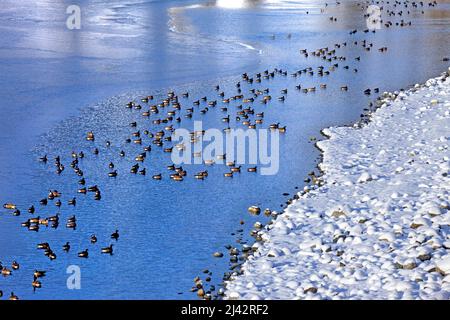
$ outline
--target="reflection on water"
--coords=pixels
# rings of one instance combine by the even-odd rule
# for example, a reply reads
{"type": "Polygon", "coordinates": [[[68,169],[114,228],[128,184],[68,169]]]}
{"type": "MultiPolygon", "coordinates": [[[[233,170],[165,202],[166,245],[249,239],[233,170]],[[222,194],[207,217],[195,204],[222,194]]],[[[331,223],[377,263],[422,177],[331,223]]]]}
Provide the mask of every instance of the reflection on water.
{"type": "MultiPolygon", "coordinates": [[[[59,6],[46,1],[32,1],[37,11],[12,1],[2,3],[0,10],[0,103],[1,107],[0,156],[0,203],[12,201],[25,208],[44,197],[50,188],[59,189],[67,199],[79,187],[69,173],[56,176],[52,169],[35,162],[36,157],[48,152],[49,156],[61,155],[66,164],[70,159],[70,152],[84,150],[87,155],[82,164],[87,180],[101,186],[103,199],[95,203],[87,197],[80,197],[76,208],[61,207],[61,216],[65,219],[74,214],[80,222],[77,230],[43,228],[39,233],[28,233],[19,226],[27,217],[26,209],[19,219],[1,211],[0,242],[15,244],[0,246],[0,260],[5,264],[18,259],[22,270],[0,282],[0,290],[8,292],[12,290],[22,298],[196,298],[189,290],[193,279],[205,269],[212,271],[212,284],[218,285],[229,266],[227,259],[213,259],[212,252],[225,251],[224,244],[236,245],[252,239],[248,234],[252,225],[263,217],[248,217],[247,209],[251,204],[280,210],[287,199],[284,193],[293,194],[317,162],[318,153],[309,139],[326,126],[353,123],[372,98],[362,94],[366,88],[379,87],[381,91],[398,89],[434,76],[449,66],[441,60],[450,46],[448,35],[448,4],[414,17],[411,28],[383,30],[374,34],[358,34],[349,39],[348,29],[363,28],[365,21],[356,5],[338,7],[330,4],[327,14],[319,15],[320,9],[308,15],[303,11],[322,6],[324,2],[308,1],[235,1],[233,10],[222,7],[231,1],[186,1],[186,6],[180,7],[180,1],[84,1],[84,27],[77,33],[59,27],[65,23],[59,6]],[[267,123],[280,122],[288,128],[281,142],[282,159],[279,174],[275,176],[242,174],[225,181],[222,167],[212,167],[208,178],[201,182],[190,178],[178,185],[167,179],[158,182],[151,179],[151,173],[162,172],[169,161],[167,154],[154,152],[145,164],[149,173],[147,177],[128,174],[133,158],[118,159],[117,155],[122,147],[131,158],[136,152],[135,146],[122,144],[130,132],[129,123],[141,117],[123,107],[127,101],[149,94],[159,98],[171,90],[191,92],[191,98],[182,101],[183,106],[191,106],[193,100],[202,96],[218,99],[214,86],[220,84],[227,95],[234,94],[242,72],[254,73],[281,67],[290,73],[308,67],[317,68],[326,62],[301,56],[298,49],[314,49],[348,41],[348,46],[340,50],[349,59],[338,64],[359,68],[357,73],[341,68],[331,76],[319,79],[315,76],[279,77],[255,86],[262,90],[268,86],[274,97],[288,87],[287,101],[253,106],[259,111],[265,110],[267,123]],[[101,256],[89,242],[90,234],[97,234],[101,247],[108,244],[109,234],[117,228],[122,232],[113,257],[101,256]],[[67,290],[65,269],[74,263],[82,269],[82,290],[67,290]],[[29,278],[35,268],[49,271],[41,290],[33,294],[29,278]],[[34,248],[42,240],[53,244],[58,258],[51,262],[34,248]],[[366,52],[361,46],[350,44],[364,39],[371,42],[375,48],[388,46],[388,53],[366,52]],[[98,157],[92,157],[92,146],[83,138],[89,129],[97,133],[96,145],[101,151],[98,157]],[[318,81],[327,84],[327,90],[304,94],[295,90],[297,84],[307,87],[318,85],[318,81]],[[74,252],[88,247],[92,249],[92,258],[80,261],[74,252]],[[107,176],[109,161],[114,161],[119,174],[116,180],[107,176]],[[61,245],[69,240],[75,251],[69,254],[62,253],[61,245]],[[329,22],[329,14],[338,16],[338,22],[329,22]],[[350,88],[346,94],[338,88],[345,84],[350,88]],[[106,139],[114,142],[110,148],[105,148],[106,139]]],[[[220,107],[201,117],[206,127],[223,127],[220,107]]],[[[57,207],[38,207],[40,216],[55,215],[57,207]]],[[[204,170],[201,166],[186,169],[190,172],[204,170]]],[[[251,88],[243,82],[242,88],[246,93],[251,88]]],[[[189,130],[191,122],[182,122],[189,130]]]]}

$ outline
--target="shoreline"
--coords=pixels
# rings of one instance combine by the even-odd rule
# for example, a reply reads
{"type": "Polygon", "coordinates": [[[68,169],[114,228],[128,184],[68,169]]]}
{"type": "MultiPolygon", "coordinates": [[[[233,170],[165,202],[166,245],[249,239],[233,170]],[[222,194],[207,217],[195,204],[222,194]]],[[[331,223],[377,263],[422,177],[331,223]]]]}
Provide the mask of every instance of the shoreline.
{"type": "Polygon", "coordinates": [[[352,126],[332,127],[320,131],[327,139],[315,143],[321,154],[319,183],[322,179],[326,182],[320,187],[306,187],[276,219],[259,233],[264,242],[254,242],[253,252],[242,266],[242,273],[233,275],[225,284],[225,299],[427,299],[450,297],[450,241],[449,201],[450,185],[448,181],[450,125],[443,120],[450,118],[450,68],[440,76],[396,93],[383,93],[365,126],[359,121],[352,126]],[[438,189],[438,191],[419,193],[417,189],[438,189]],[[435,152],[429,152],[434,143],[440,145],[435,152]],[[430,179],[435,184],[425,185],[430,179]],[[434,170],[428,168],[435,163],[434,170]],[[425,121],[432,122],[430,127],[425,121]]]}

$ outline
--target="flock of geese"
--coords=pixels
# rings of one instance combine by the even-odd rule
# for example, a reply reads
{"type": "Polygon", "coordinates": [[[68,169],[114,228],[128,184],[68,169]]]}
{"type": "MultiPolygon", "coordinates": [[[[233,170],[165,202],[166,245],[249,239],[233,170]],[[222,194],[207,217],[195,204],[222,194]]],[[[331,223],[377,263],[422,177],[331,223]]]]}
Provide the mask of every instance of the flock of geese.
{"type": "MultiPolygon", "coordinates": [[[[375,48],[369,40],[353,41],[349,40],[314,50],[300,49],[299,54],[306,58],[313,57],[323,64],[317,67],[309,67],[293,71],[277,68],[252,74],[243,72],[240,80],[235,83],[235,92],[227,95],[220,85],[215,86],[216,97],[212,98],[205,96],[193,97],[191,92],[178,93],[171,91],[160,100],[152,94],[127,103],[124,107],[135,112],[135,121],[129,123],[130,130],[129,137],[122,143],[135,145],[138,152],[129,156],[122,149],[116,156],[122,159],[131,159],[129,172],[119,172],[113,161],[108,163],[106,175],[113,179],[122,174],[148,175],[148,169],[145,164],[148,155],[155,150],[169,154],[175,151],[183,151],[187,147],[184,143],[172,144],[172,134],[179,123],[191,121],[197,114],[200,116],[219,109],[226,116],[222,116],[221,121],[224,125],[223,132],[229,132],[234,125],[250,129],[264,128],[282,133],[288,132],[286,126],[276,123],[265,124],[265,114],[271,104],[284,102],[291,91],[308,94],[327,89],[327,83],[320,83],[321,78],[329,76],[340,69],[358,72],[356,65],[351,66],[351,62],[355,64],[362,60],[360,56],[351,61],[340,52],[344,47],[356,46],[366,52],[377,51],[382,54],[388,51],[387,47],[375,48]],[[270,84],[271,79],[288,77],[297,78],[316,77],[319,81],[315,86],[306,87],[299,82],[294,88],[284,88],[278,92],[273,92],[269,86],[260,88],[264,84],[270,84]]],[[[82,160],[86,157],[94,157],[100,154],[104,147],[109,148],[113,143],[108,141],[97,144],[96,132],[90,131],[85,134],[85,140],[92,144],[90,151],[71,152],[71,161],[64,163],[62,155],[51,156],[45,155],[38,160],[47,165],[53,163],[56,174],[61,175],[66,169],[66,165],[71,168],[77,179],[78,187],[76,194],[66,198],[65,203],[69,206],[77,206],[77,197],[90,194],[94,201],[100,201],[102,197],[101,188],[95,184],[89,184],[82,169],[82,160]]],[[[259,172],[257,166],[244,168],[224,154],[204,161],[205,169],[199,172],[189,173],[184,167],[168,163],[165,171],[151,173],[151,179],[156,180],[170,179],[174,181],[182,181],[190,177],[199,180],[207,179],[209,175],[207,167],[215,165],[217,160],[224,161],[226,169],[222,176],[231,178],[245,170],[251,173],[259,172]]],[[[63,218],[60,212],[55,215],[45,217],[37,214],[41,208],[52,204],[59,209],[63,207],[62,193],[57,190],[49,190],[46,197],[38,201],[38,208],[32,205],[26,210],[29,216],[22,224],[25,229],[36,232],[45,227],[57,228],[63,218]]],[[[400,17],[400,21],[381,21],[386,28],[411,26],[411,22],[403,20],[412,12],[412,8],[422,8],[436,5],[436,1],[425,4],[421,2],[407,1],[381,1],[358,3],[364,11],[372,3],[380,5],[383,14],[389,18],[400,17]],[[384,9],[384,5],[390,5],[393,9],[384,9]]],[[[66,254],[72,251],[72,244],[68,241],[54,249],[48,242],[40,242],[36,247],[50,260],[55,260],[59,250],[66,254]]],[[[198,276],[191,291],[196,292],[200,298],[211,299],[215,288],[211,285],[208,291],[198,276]]],[[[239,254],[249,254],[250,249],[242,250],[229,246],[231,270],[239,273],[239,254]]],[[[2,277],[10,277],[20,270],[20,265],[16,260],[9,265],[0,263],[2,277]]],[[[31,285],[34,291],[42,287],[42,278],[46,276],[46,270],[34,270],[31,285]]],[[[13,202],[2,205],[14,216],[21,216],[24,212],[13,202]]],[[[73,215],[63,220],[66,228],[75,230],[78,222],[77,217],[73,215]]],[[[192,131],[190,143],[194,144],[200,141],[205,131],[192,131]]],[[[113,243],[97,249],[101,254],[113,255],[113,243]]],[[[77,257],[87,259],[90,253],[89,248],[78,248],[77,257]]],[[[119,230],[114,230],[108,238],[115,241],[119,240],[119,230]]],[[[367,88],[363,93],[369,95],[379,92],[379,88],[367,88]]],[[[97,235],[92,234],[89,239],[90,245],[95,245],[98,241],[97,235]]],[[[349,34],[376,32],[368,30],[352,30],[349,34]]],[[[350,90],[348,85],[342,84],[339,89],[344,92],[350,90]]],[[[18,300],[18,296],[11,292],[9,300],[18,300]]],[[[364,110],[368,113],[361,116],[367,121],[370,114],[369,109],[364,110]]],[[[258,241],[258,232],[252,230],[252,234],[258,241]]],[[[220,258],[224,254],[216,252],[215,257],[220,258]]],[[[337,22],[337,17],[330,17],[330,21],[337,22]]],[[[228,273],[224,277],[225,281],[232,273],[228,273]]],[[[207,281],[211,274],[208,270],[207,281]]],[[[4,296],[1,289],[0,297],[4,296]]]]}

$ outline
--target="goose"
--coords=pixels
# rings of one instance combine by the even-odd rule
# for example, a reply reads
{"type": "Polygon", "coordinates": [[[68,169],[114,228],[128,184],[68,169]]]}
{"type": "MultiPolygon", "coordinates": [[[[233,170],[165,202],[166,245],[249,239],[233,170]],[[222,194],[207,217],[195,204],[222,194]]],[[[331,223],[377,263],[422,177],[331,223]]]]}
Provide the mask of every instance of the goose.
{"type": "Polygon", "coordinates": [[[29,231],[33,231],[38,232],[39,230],[39,225],[30,225],[28,228],[29,231]]]}
{"type": "Polygon", "coordinates": [[[76,204],[76,198],[72,198],[72,199],[68,201],[68,205],[70,205],[75,206],[76,204]]]}
{"type": "Polygon", "coordinates": [[[183,181],[183,177],[179,174],[173,174],[172,176],[171,174],[171,179],[175,181],[183,181]]]}
{"type": "Polygon", "coordinates": [[[10,301],[14,301],[19,300],[19,297],[12,292],[11,293],[9,299],[10,301]]]}
{"type": "Polygon", "coordinates": [[[15,261],[13,261],[12,264],[12,266],[11,266],[13,270],[18,270],[20,267],[19,263],[18,263],[15,261]]]}
{"type": "Polygon", "coordinates": [[[105,254],[109,254],[112,255],[113,253],[113,244],[110,245],[110,246],[102,248],[101,251],[101,253],[105,254]]]}
{"type": "Polygon", "coordinates": [[[162,175],[160,174],[156,174],[155,176],[154,174],[152,178],[155,180],[161,180],[162,179],[162,175]]]}
{"type": "Polygon", "coordinates": [[[9,210],[13,210],[17,209],[17,206],[15,204],[9,203],[5,203],[3,206],[4,208],[9,210]]]}
{"type": "Polygon", "coordinates": [[[74,221],[70,221],[66,223],[66,228],[72,229],[76,229],[76,222],[74,221]]]}
{"type": "Polygon", "coordinates": [[[71,247],[69,242],[65,242],[67,243],[64,245],[63,244],[63,249],[65,252],[69,252],[71,247]]]}
{"type": "Polygon", "coordinates": [[[111,177],[117,177],[118,173],[117,174],[117,170],[115,170],[113,171],[108,173],[108,176],[111,177]]]}
{"type": "Polygon", "coordinates": [[[268,127],[271,129],[278,129],[279,127],[279,123],[275,123],[277,124],[272,124],[268,127]]]}
{"type": "Polygon", "coordinates": [[[78,253],[78,257],[83,258],[88,258],[88,249],[85,250],[78,253]]]}
{"type": "Polygon", "coordinates": [[[239,172],[240,174],[241,170],[241,166],[237,167],[234,167],[230,168],[231,172],[239,172]]]}
{"type": "Polygon", "coordinates": [[[28,221],[32,224],[38,224],[40,219],[40,216],[38,216],[34,218],[30,218],[28,221]]]}
{"type": "Polygon", "coordinates": [[[28,211],[30,214],[34,214],[35,212],[35,207],[32,205],[28,210],[28,211]]]}
{"type": "Polygon", "coordinates": [[[92,235],[90,239],[90,241],[93,245],[94,244],[97,242],[97,237],[94,235],[92,235]]]}
{"type": "Polygon", "coordinates": [[[48,217],[48,221],[53,222],[58,222],[59,220],[59,213],[58,213],[54,216],[52,216],[48,217]]]}
{"type": "Polygon", "coordinates": [[[40,281],[39,282],[35,276],[32,283],[32,286],[34,290],[38,288],[41,288],[42,286],[42,285],[40,281]]]}
{"type": "Polygon", "coordinates": [[[111,234],[111,239],[113,239],[117,241],[119,237],[119,232],[118,230],[114,230],[116,231],[111,234]]]}
{"type": "Polygon", "coordinates": [[[90,141],[94,141],[95,140],[94,133],[92,132],[88,132],[86,138],[86,140],[90,141]]]}
{"type": "Polygon", "coordinates": [[[48,226],[48,219],[46,218],[42,219],[39,219],[39,220],[38,224],[41,225],[48,226]]]}
{"type": "Polygon", "coordinates": [[[1,271],[1,274],[5,277],[10,276],[12,274],[11,270],[7,269],[9,268],[3,267],[1,271]]]}
{"type": "Polygon", "coordinates": [[[202,180],[207,176],[202,173],[204,172],[200,172],[196,174],[193,176],[197,179],[202,180]]]}

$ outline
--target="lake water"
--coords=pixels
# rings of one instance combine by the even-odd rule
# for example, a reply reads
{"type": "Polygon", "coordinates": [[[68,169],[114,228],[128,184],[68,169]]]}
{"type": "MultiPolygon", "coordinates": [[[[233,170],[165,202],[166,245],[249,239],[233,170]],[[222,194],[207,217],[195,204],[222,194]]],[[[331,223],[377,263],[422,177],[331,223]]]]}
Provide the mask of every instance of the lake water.
{"type": "MultiPolygon", "coordinates": [[[[16,259],[22,266],[11,277],[0,277],[0,288],[7,296],[12,290],[23,299],[195,299],[197,294],[190,292],[195,276],[205,278],[204,269],[212,271],[211,282],[217,289],[230,265],[224,245],[241,246],[236,241],[253,243],[249,233],[255,221],[267,222],[267,218],[250,216],[246,209],[252,205],[279,210],[296,191],[304,186],[304,180],[321,159],[309,137],[319,137],[321,128],[354,123],[375,95],[367,96],[362,92],[367,88],[379,88],[380,92],[400,89],[436,76],[450,65],[442,58],[450,56],[450,3],[440,0],[438,6],[412,9],[410,15],[390,17],[392,21],[412,21],[412,26],[384,28],[374,33],[349,34],[350,30],[367,28],[363,12],[353,1],[342,1],[342,5],[330,4],[322,14],[325,1],[220,1],[77,1],[81,9],[81,30],[66,29],[66,8],[70,2],[5,0],[0,9],[0,203],[16,202],[23,215],[14,218],[8,210],[0,209],[0,261],[7,267],[16,259]],[[255,102],[255,112],[265,111],[264,124],[281,123],[288,131],[280,137],[280,168],[276,175],[263,176],[244,171],[231,179],[223,177],[224,166],[187,165],[188,177],[182,182],[170,181],[166,166],[171,163],[169,155],[154,148],[142,166],[147,168],[147,176],[131,175],[129,171],[142,147],[125,143],[133,131],[155,128],[138,111],[125,109],[126,102],[151,94],[159,101],[171,90],[191,92],[189,98],[180,98],[183,108],[191,107],[193,101],[203,96],[220,103],[203,116],[197,110],[192,120],[183,119],[179,125],[192,130],[193,119],[202,120],[205,128],[224,128],[221,118],[226,116],[214,87],[217,83],[227,95],[235,95],[237,81],[242,82],[242,92],[247,95],[250,88],[269,88],[274,99],[266,106],[255,102]],[[297,70],[332,65],[315,57],[304,58],[299,49],[313,50],[344,42],[348,44],[337,51],[346,58],[330,76],[290,76],[297,70]],[[88,185],[99,185],[103,200],[94,202],[91,195],[77,195],[78,179],[69,166],[72,151],[87,153],[80,163],[88,185]],[[33,204],[37,209],[34,215],[47,216],[60,212],[61,222],[58,229],[41,227],[40,232],[29,232],[19,224],[31,216],[26,209],[33,204]],[[273,79],[250,85],[241,80],[241,73],[253,74],[276,68],[287,70],[288,76],[276,75],[273,79]],[[72,265],[80,266],[81,290],[68,290],[66,269],[72,265]],[[45,207],[38,205],[51,188],[62,191],[63,205],[59,211],[52,203],[45,207]],[[117,228],[121,232],[112,256],[101,255],[99,249],[112,243],[108,236],[117,228]],[[49,242],[58,257],[52,262],[35,248],[39,242],[49,242]],[[31,284],[35,268],[48,271],[42,282],[43,288],[33,292],[31,284]],[[295,90],[297,83],[307,88],[326,82],[328,89],[306,94],[295,90]],[[67,169],[59,176],[54,173],[53,158],[59,154],[67,169]],[[77,216],[77,230],[66,229],[65,220],[72,215],[77,216]],[[192,177],[193,173],[206,169],[210,172],[207,179],[199,181],[192,177]],[[110,160],[114,162],[119,175],[115,180],[108,177],[110,160]],[[79,259],[76,253],[87,248],[91,251],[89,259],[79,259]],[[92,130],[97,135],[94,143],[85,140],[86,133],[92,130]],[[36,160],[46,153],[51,162],[47,166],[36,160]],[[61,246],[69,240],[73,250],[64,254],[61,246]],[[74,195],[79,200],[75,208],[65,205],[74,195]],[[285,102],[277,102],[283,88],[288,88],[285,102]],[[361,45],[363,38],[374,46],[367,52],[361,45]],[[156,182],[150,177],[161,171],[166,177],[156,182]],[[97,234],[98,244],[89,244],[91,234],[97,234]],[[225,258],[213,258],[215,251],[225,252],[225,258]],[[97,157],[91,153],[95,145],[101,151],[97,157]],[[138,121],[138,128],[128,127],[132,121],[138,121]],[[377,52],[380,47],[389,47],[386,53],[377,52]],[[127,156],[122,158],[117,155],[123,149],[127,156]],[[345,92],[340,89],[344,84],[350,89],[345,92]],[[329,21],[330,16],[338,17],[336,22],[329,21]]],[[[236,102],[229,106],[233,126],[240,127],[233,121],[236,102]]]]}

